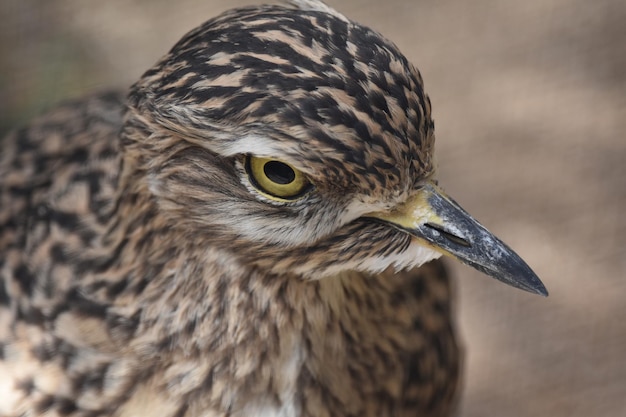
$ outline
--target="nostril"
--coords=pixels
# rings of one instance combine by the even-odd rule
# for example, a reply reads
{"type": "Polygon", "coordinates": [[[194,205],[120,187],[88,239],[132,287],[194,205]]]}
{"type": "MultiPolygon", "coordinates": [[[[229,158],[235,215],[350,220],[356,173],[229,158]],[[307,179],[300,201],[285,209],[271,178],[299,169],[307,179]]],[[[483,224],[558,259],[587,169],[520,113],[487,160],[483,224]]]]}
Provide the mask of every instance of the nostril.
{"type": "Polygon", "coordinates": [[[459,245],[466,247],[471,247],[470,243],[464,239],[449,232],[437,225],[435,225],[430,223],[426,223],[423,225],[437,231],[439,233],[445,238],[459,245]]]}

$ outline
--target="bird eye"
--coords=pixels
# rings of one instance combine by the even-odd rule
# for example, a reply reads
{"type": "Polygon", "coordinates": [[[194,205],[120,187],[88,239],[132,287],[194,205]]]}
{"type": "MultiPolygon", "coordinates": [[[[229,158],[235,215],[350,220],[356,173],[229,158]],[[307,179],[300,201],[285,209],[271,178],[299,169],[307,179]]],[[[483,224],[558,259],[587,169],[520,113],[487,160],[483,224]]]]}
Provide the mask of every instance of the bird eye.
{"type": "Polygon", "coordinates": [[[271,197],[289,200],[294,199],[302,195],[308,188],[310,184],[304,174],[288,164],[278,160],[251,156],[247,156],[245,163],[246,169],[252,184],[261,192],[271,197]]]}

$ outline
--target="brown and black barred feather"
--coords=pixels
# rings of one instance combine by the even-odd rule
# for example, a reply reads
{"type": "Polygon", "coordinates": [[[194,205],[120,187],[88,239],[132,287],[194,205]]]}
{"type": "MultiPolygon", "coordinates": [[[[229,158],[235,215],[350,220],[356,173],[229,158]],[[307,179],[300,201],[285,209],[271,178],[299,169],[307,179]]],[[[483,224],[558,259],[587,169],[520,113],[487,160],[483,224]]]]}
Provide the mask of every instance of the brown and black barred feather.
{"type": "Polygon", "coordinates": [[[452,327],[451,292],[446,272],[438,261],[410,269],[435,256],[425,252],[422,259],[407,259],[411,237],[404,232],[363,216],[367,212],[389,209],[407,198],[421,181],[433,175],[433,123],[419,73],[389,41],[318,2],[302,0],[290,6],[260,6],[229,11],[189,33],[132,87],[127,99],[117,93],[103,94],[62,105],[3,139],[0,161],[0,417],[66,416],[193,416],[216,417],[357,416],[368,417],[449,416],[453,410],[459,372],[459,353],[452,327]],[[289,203],[272,201],[256,193],[245,172],[243,158],[252,153],[287,160],[305,172],[315,190],[289,203]]]}

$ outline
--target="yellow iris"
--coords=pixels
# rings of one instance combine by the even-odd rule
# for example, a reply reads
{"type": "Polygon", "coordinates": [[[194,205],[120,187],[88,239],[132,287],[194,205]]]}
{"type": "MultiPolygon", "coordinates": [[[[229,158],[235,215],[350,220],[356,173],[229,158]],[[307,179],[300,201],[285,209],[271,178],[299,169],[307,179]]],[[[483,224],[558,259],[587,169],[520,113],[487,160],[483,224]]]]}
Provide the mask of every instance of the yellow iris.
{"type": "Polygon", "coordinates": [[[276,199],[289,200],[294,199],[304,194],[310,184],[304,174],[287,163],[275,159],[247,156],[245,165],[252,184],[261,192],[276,199]]]}

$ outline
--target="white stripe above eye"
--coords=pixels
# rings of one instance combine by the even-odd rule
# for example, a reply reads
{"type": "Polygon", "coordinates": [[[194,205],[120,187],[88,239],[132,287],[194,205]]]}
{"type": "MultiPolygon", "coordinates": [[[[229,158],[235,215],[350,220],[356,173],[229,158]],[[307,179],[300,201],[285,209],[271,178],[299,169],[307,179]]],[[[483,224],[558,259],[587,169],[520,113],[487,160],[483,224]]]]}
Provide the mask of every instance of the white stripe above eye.
{"type": "Polygon", "coordinates": [[[235,139],[215,141],[210,143],[211,149],[221,155],[226,157],[233,156],[240,154],[248,154],[260,157],[284,160],[285,163],[293,164],[288,156],[290,152],[286,152],[286,147],[285,143],[267,137],[262,135],[258,135],[250,134],[251,135],[240,136],[235,139]]]}

